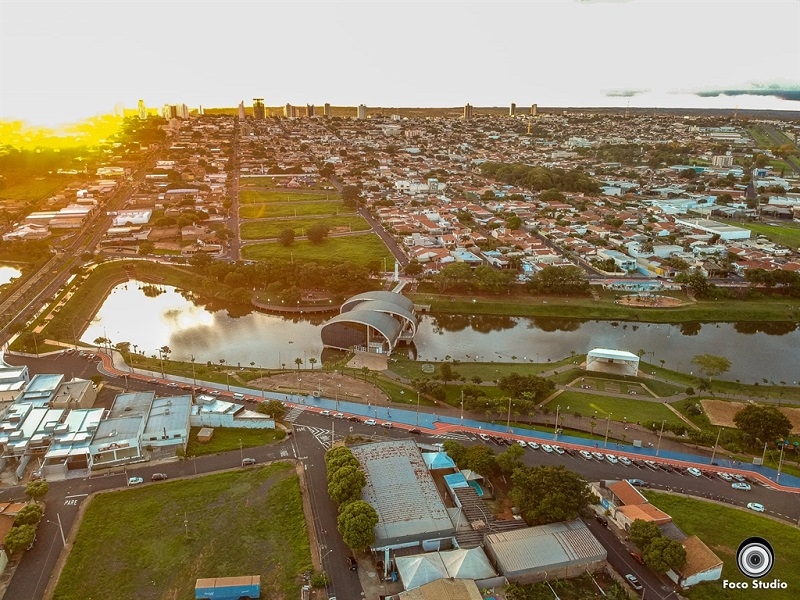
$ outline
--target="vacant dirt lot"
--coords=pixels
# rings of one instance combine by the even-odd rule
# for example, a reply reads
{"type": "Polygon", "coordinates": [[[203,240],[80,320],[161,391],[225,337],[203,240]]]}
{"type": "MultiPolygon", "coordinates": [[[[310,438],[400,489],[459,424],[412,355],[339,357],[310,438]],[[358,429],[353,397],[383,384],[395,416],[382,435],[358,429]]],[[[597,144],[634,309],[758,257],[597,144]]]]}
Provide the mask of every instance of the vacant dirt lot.
{"type": "MultiPolygon", "coordinates": [[[[746,406],[748,406],[744,403],[707,399],[699,401],[713,425],[729,427],[735,427],[733,420],[734,414],[746,406]]],[[[792,423],[793,427],[792,432],[800,432],[800,408],[792,408],[780,407],[781,412],[786,415],[792,423]]]]}
{"type": "Polygon", "coordinates": [[[342,375],[320,371],[304,370],[285,373],[251,381],[252,385],[279,392],[284,392],[288,395],[295,393],[311,394],[318,391],[321,396],[357,402],[370,403],[374,402],[385,403],[389,401],[386,394],[376,386],[364,380],[342,375]]]}

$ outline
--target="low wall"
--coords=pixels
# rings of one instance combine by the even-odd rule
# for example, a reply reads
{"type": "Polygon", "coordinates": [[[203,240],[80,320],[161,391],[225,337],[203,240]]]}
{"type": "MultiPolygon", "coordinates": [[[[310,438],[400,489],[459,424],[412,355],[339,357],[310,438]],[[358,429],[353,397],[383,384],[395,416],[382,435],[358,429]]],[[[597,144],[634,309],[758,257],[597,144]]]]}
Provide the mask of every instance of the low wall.
{"type": "Polygon", "coordinates": [[[193,427],[215,427],[232,428],[255,429],[275,429],[275,423],[274,419],[266,418],[236,418],[232,415],[227,414],[201,413],[197,415],[191,415],[189,424],[193,427]]]}

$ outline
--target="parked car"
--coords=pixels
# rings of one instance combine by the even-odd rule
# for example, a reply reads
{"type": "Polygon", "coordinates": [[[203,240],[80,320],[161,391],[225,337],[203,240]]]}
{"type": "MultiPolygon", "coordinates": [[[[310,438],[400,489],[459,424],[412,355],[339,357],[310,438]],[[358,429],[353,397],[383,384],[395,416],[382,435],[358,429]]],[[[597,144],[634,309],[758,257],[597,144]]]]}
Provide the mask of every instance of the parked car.
{"type": "Polygon", "coordinates": [[[641,564],[644,564],[643,558],[638,553],[632,552],[631,553],[631,557],[637,562],[641,564]]]}
{"type": "Polygon", "coordinates": [[[408,433],[416,435],[418,435],[422,434],[422,433],[421,429],[417,428],[413,428],[408,430],[408,433]]]}
{"type": "Polygon", "coordinates": [[[388,421],[383,423],[382,422],[382,427],[387,428],[391,428],[393,427],[393,423],[388,421]]]}
{"type": "Polygon", "coordinates": [[[647,467],[653,470],[658,470],[658,464],[651,460],[645,460],[644,463],[647,467]]]}
{"type": "Polygon", "coordinates": [[[724,480],[729,482],[733,480],[733,478],[728,473],[722,472],[718,472],[717,475],[724,480]]]}
{"type": "Polygon", "coordinates": [[[732,489],[748,491],[751,490],[751,486],[749,484],[745,483],[737,482],[735,482],[731,484],[732,489]]]}
{"type": "Polygon", "coordinates": [[[528,441],[527,443],[528,447],[535,450],[540,448],[540,445],[537,443],[532,441],[528,441]]]}
{"type": "Polygon", "coordinates": [[[619,462],[624,465],[627,466],[631,466],[632,464],[631,460],[626,457],[618,457],[619,462]]]}
{"type": "Polygon", "coordinates": [[[630,479],[626,480],[632,485],[640,487],[648,487],[649,485],[648,483],[640,479],[632,478],[634,479],[630,479]]]}
{"type": "Polygon", "coordinates": [[[596,460],[601,461],[605,458],[603,454],[599,452],[592,452],[592,455],[596,460]]]}
{"type": "Polygon", "coordinates": [[[368,419],[363,422],[367,425],[372,426],[373,426],[377,425],[377,421],[374,419],[368,419]]]}
{"type": "Polygon", "coordinates": [[[562,455],[565,453],[563,448],[559,447],[561,446],[553,445],[552,447],[555,452],[561,455],[562,455]]]}
{"type": "Polygon", "coordinates": [[[151,481],[156,481],[165,480],[168,478],[167,474],[163,473],[155,473],[151,475],[151,481]]]}
{"type": "Polygon", "coordinates": [[[479,438],[483,441],[488,442],[491,440],[490,436],[484,433],[480,433],[479,436],[479,438]]]}
{"type": "Polygon", "coordinates": [[[325,416],[330,416],[331,414],[330,410],[322,410],[321,412],[320,410],[320,415],[325,416]]]}
{"type": "Polygon", "coordinates": [[[553,451],[553,447],[548,444],[542,444],[541,447],[541,449],[548,453],[552,453],[553,451]]]}
{"type": "Polygon", "coordinates": [[[566,454],[572,457],[573,457],[577,454],[576,453],[573,449],[567,448],[562,448],[566,454]]]}
{"type": "Polygon", "coordinates": [[[688,473],[696,477],[700,477],[702,476],[702,472],[698,469],[694,467],[690,467],[686,469],[688,473]]]}
{"type": "Polygon", "coordinates": [[[334,418],[343,420],[345,417],[343,413],[339,412],[338,412],[333,415],[334,418]]]}
{"type": "Polygon", "coordinates": [[[527,442],[524,440],[517,440],[517,444],[524,448],[527,447],[527,442]]]}
{"type": "Polygon", "coordinates": [[[616,456],[612,454],[607,454],[606,453],[605,458],[610,464],[617,464],[618,460],[616,456]]]}
{"type": "Polygon", "coordinates": [[[643,587],[639,580],[632,574],[626,574],[625,577],[628,582],[634,590],[639,591],[643,589],[643,587]]]}
{"type": "Polygon", "coordinates": [[[732,476],[736,481],[744,483],[746,480],[742,475],[736,474],[732,474],[732,476]]]}
{"type": "Polygon", "coordinates": [[[128,480],[128,486],[136,485],[139,484],[143,483],[143,478],[139,477],[130,477],[128,480]]]}
{"type": "Polygon", "coordinates": [[[348,419],[349,421],[359,423],[357,422],[361,422],[359,417],[354,416],[350,416],[348,419]]]}
{"type": "Polygon", "coordinates": [[[254,458],[243,458],[242,461],[242,466],[250,466],[255,464],[256,462],[254,458]]]}
{"type": "Polygon", "coordinates": [[[752,502],[747,504],[747,508],[757,512],[765,512],[765,508],[763,505],[759,503],[752,502]]]}
{"type": "Polygon", "coordinates": [[[358,565],[356,559],[352,556],[348,556],[347,560],[348,566],[350,571],[356,571],[358,567],[358,565]]]}
{"type": "Polygon", "coordinates": [[[605,527],[608,527],[608,523],[606,518],[600,515],[595,515],[595,518],[598,523],[605,527]]]}
{"type": "Polygon", "coordinates": [[[587,460],[592,460],[592,455],[589,451],[583,450],[579,452],[581,456],[582,457],[587,460]]]}

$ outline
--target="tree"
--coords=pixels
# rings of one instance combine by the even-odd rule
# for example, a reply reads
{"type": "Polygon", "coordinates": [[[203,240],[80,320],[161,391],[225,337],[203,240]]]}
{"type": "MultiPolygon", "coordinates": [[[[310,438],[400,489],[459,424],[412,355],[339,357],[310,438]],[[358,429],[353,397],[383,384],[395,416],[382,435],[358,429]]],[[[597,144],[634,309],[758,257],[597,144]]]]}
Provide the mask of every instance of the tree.
{"type": "Polygon", "coordinates": [[[281,231],[278,236],[278,241],[282,246],[287,247],[293,244],[295,238],[295,234],[294,229],[288,228],[281,231]]]}
{"type": "Polygon", "coordinates": [[[539,467],[522,467],[514,471],[512,478],[513,485],[510,495],[526,522],[531,525],[537,525],[574,519],[589,504],[591,497],[588,485],[583,478],[561,466],[541,466],[539,467]]]}
{"type": "Polygon", "coordinates": [[[732,419],[739,429],[759,443],[787,437],[792,428],[792,423],[776,406],[765,406],[750,404],[736,413],[732,419]]]}
{"type": "Polygon", "coordinates": [[[640,519],[636,519],[631,525],[630,530],[630,539],[642,552],[646,552],[647,548],[653,540],[661,536],[660,528],[654,523],[640,519]]]}
{"type": "Polygon", "coordinates": [[[351,549],[362,549],[370,547],[374,542],[374,528],[378,522],[378,516],[374,508],[363,500],[356,500],[341,507],[337,520],[337,527],[345,542],[351,549]]]}
{"type": "Polygon", "coordinates": [[[306,230],[306,238],[313,244],[320,244],[328,235],[330,229],[325,223],[315,223],[306,230]]]}
{"type": "Polygon", "coordinates": [[[501,472],[511,475],[515,470],[523,465],[521,458],[525,455],[525,450],[519,444],[515,444],[510,446],[496,457],[496,463],[501,472]]]}
{"type": "Polygon", "coordinates": [[[148,241],[144,241],[139,243],[138,248],[138,254],[143,255],[147,255],[153,252],[155,248],[154,243],[148,241]]]}
{"type": "Polygon", "coordinates": [[[421,263],[416,259],[412,259],[409,263],[404,269],[404,274],[410,276],[416,276],[422,273],[424,269],[421,263]]]}
{"type": "Polygon", "coordinates": [[[357,460],[350,449],[344,446],[339,446],[328,451],[325,456],[325,460],[327,472],[327,476],[329,481],[335,478],[335,474],[338,469],[346,467],[353,467],[358,468],[359,464],[357,460]]]}
{"type": "Polygon", "coordinates": [[[464,460],[466,451],[466,447],[454,440],[445,440],[443,443],[444,450],[453,461],[460,467],[464,464],[464,460]]]}
{"type": "Polygon", "coordinates": [[[294,361],[295,365],[296,363],[298,374],[299,372],[300,367],[303,363],[303,359],[302,359],[298,357],[294,361]]]}
{"type": "Polygon", "coordinates": [[[285,414],[286,409],[282,402],[275,400],[271,400],[265,403],[259,403],[256,409],[258,413],[269,415],[276,420],[281,420],[285,414]]]}
{"type": "Polygon", "coordinates": [[[15,527],[23,525],[36,525],[40,520],[44,511],[43,507],[39,504],[33,503],[35,504],[28,504],[20,510],[14,519],[14,525],[15,527]]]}
{"type": "Polygon", "coordinates": [[[363,472],[358,467],[346,466],[336,470],[334,478],[328,480],[328,492],[331,498],[339,505],[345,504],[358,498],[362,489],[366,483],[366,479],[363,472]]]}
{"type": "Polygon", "coordinates": [[[26,550],[33,542],[35,538],[35,526],[26,524],[18,527],[12,527],[6,536],[4,541],[4,545],[7,551],[12,554],[20,550],[26,550]]]}
{"type": "Polygon", "coordinates": [[[26,487],[25,493],[29,496],[35,501],[45,496],[49,490],[49,484],[45,481],[34,481],[28,483],[26,487]]]}
{"type": "Polygon", "coordinates": [[[707,377],[710,383],[711,378],[726,372],[731,368],[731,361],[725,357],[708,354],[703,354],[694,356],[691,362],[696,365],[700,371],[707,377]]]}
{"type": "Polygon", "coordinates": [[[358,187],[354,185],[347,185],[343,187],[341,194],[343,202],[348,205],[352,206],[356,206],[360,195],[360,192],[358,187]]]}
{"type": "Polygon", "coordinates": [[[686,561],[686,552],[684,547],[678,542],[659,535],[659,537],[653,539],[643,552],[643,558],[647,566],[658,573],[665,573],[671,569],[679,569],[685,565],[686,561]]]}
{"type": "Polygon", "coordinates": [[[440,378],[444,383],[446,385],[448,381],[455,380],[457,376],[452,367],[450,363],[445,362],[439,366],[440,378]]]}
{"type": "Polygon", "coordinates": [[[503,377],[498,382],[498,387],[505,393],[513,398],[523,398],[526,393],[537,400],[543,400],[555,389],[555,385],[551,380],[533,375],[523,376],[517,373],[513,373],[503,377]]]}
{"type": "Polygon", "coordinates": [[[308,361],[311,365],[311,370],[315,369],[314,368],[314,365],[319,361],[314,357],[312,357],[308,359],[308,361]]]}
{"type": "Polygon", "coordinates": [[[494,453],[490,447],[482,446],[469,446],[465,451],[463,460],[464,464],[464,468],[486,475],[492,472],[496,469],[496,458],[494,453]]]}

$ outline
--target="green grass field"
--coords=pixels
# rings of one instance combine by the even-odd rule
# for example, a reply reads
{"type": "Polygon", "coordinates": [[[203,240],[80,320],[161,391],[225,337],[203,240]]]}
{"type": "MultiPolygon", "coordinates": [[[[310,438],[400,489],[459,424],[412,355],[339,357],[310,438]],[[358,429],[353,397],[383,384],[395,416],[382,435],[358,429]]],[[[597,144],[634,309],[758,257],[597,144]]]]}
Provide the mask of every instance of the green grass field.
{"type": "Polygon", "coordinates": [[[57,600],[82,600],[103,598],[130,599],[193,598],[196,578],[260,574],[262,598],[294,598],[299,596],[300,574],[311,569],[309,541],[301,500],[299,481],[291,465],[280,463],[259,468],[251,468],[180,481],[144,485],[124,491],[98,495],[89,505],[53,596],[57,600]]]}
{"type": "Polygon", "coordinates": [[[622,422],[626,420],[632,423],[638,422],[644,425],[653,422],[660,423],[664,419],[668,423],[677,424],[684,423],[678,417],[660,402],[611,397],[595,394],[566,391],[552,400],[545,406],[555,413],[557,404],[561,406],[563,410],[566,405],[570,414],[577,412],[584,416],[594,416],[597,412],[597,419],[604,420],[611,414],[611,420],[622,422]]]}
{"type": "Polygon", "coordinates": [[[342,201],[323,201],[319,202],[282,203],[262,204],[255,204],[242,206],[239,211],[241,219],[258,219],[282,217],[300,217],[308,215],[326,215],[355,214],[354,210],[346,207],[342,201]]]}
{"type": "Polygon", "coordinates": [[[312,201],[332,201],[340,199],[339,193],[333,192],[328,193],[315,191],[304,192],[292,191],[262,191],[246,190],[239,193],[239,200],[241,204],[283,203],[294,203],[312,201]]]}
{"type": "MultiPolygon", "coordinates": [[[[239,182],[240,188],[253,188],[286,189],[277,187],[280,184],[284,184],[292,179],[289,177],[267,176],[257,176],[253,177],[240,177],[239,182]]],[[[318,178],[316,184],[312,187],[303,187],[302,190],[321,190],[326,186],[330,187],[330,183],[324,178],[318,178]]]]}
{"type": "Polygon", "coordinates": [[[751,222],[740,223],[736,222],[735,224],[751,231],[758,235],[764,235],[771,241],[797,250],[800,246],[800,225],[791,222],[783,223],[778,226],[774,226],[763,223],[749,223],[751,222]]]}
{"type": "Polygon", "coordinates": [[[53,178],[34,179],[27,181],[23,184],[11,185],[5,187],[0,190],[0,205],[11,206],[30,201],[36,201],[44,199],[56,193],[70,183],[70,180],[60,177],[51,177],[53,178]]]}
{"type": "MultiPolygon", "coordinates": [[[[746,581],[736,565],[736,551],[740,543],[749,536],[756,535],[769,541],[775,551],[775,564],[765,580],[772,581],[775,577],[789,584],[787,590],[768,590],[761,593],[750,591],[753,597],[760,595],[777,600],[787,600],[797,597],[797,591],[800,587],[800,571],[796,567],[800,558],[800,537],[795,527],[752,512],[679,496],[645,490],[644,494],[652,504],[672,516],[674,523],[688,535],[697,535],[723,562],[722,579],[733,581],[746,581]]],[[[684,593],[692,600],[740,600],[749,592],[722,589],[722,580],[700,584],[684,593]]]]}
{"type": "Polygon", "coordinates": [[[284,439],[285,435],[284,430],[263,429],[265,430],[251,429],[215,428],[211,441],[207,443],[199,443],[196,438],[200,428],[194,427],[191,430],[186,455],[192,457],[230,451],[239,449],[241,444],[241,448],[248,448],[261,446],[284,439]]]}
{"type": "Polygon", "coordinates": [[[287,248],[276,243],[254,244],[242,247],[242,255],[244,259],[255,260],[268,260],[278,258],[286,259],[293,256],[294,260],[305,261],[314,261],[319,263],[340,262],[351,262],[364,266],[375,261],[382,261],[384,257],[392,259],[391,254],[377,235],[371,234],[326,239],[323,243],[316,245],[306,241],[300,241],[287,248]]]}
{"type": "Polygon", "coordinates": [[[312,225],[320,223],[327,225],[333,233],[337,230],[346,231],[365,231],[370,229],[369,224],[360,216],[355,215],[351,216],[345,216],[322,218],[291,219],[275,221],[244,222],[240,229],[242,240],[277,238],[280,233],[286,229],[292,229],[297,236],[305,235],[305,231],[312,225]]]}
{"type": "MultiPolygon", "coordinates": [[[[557,362],[545,363],[536,363],[530,362],[531,357],[516,357],[514,363],[502,362],[462,362],[451,364],[455,373],[465,378],[466,383],[471,383],[473,377],[477,377],[483,382],[490,382],[515,372],[521,375],[538,375],[544,371],[548,371],[580,359],[577,355],[575,358],[569,357],[557,362]]],[[[417,361],[413,361],[399,354],[394,354],[390,360],[390,369],[397,374],[411,379],[430,378],[436,378],[438,371],[438,361],[427,361],[435,366],[436,370],[433,375],[422,372],[422,365],[427,363],[417,361]]],[[[447,357],[437,357],[442,360],[447,357]]],[[[505,360],[513,357],[504,357],[505,360]]]]}

